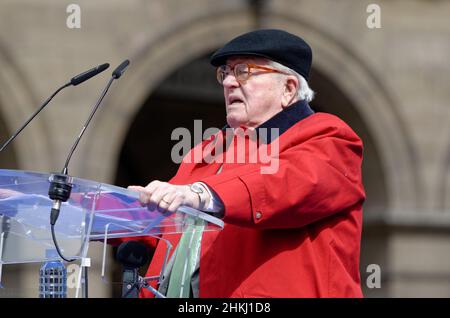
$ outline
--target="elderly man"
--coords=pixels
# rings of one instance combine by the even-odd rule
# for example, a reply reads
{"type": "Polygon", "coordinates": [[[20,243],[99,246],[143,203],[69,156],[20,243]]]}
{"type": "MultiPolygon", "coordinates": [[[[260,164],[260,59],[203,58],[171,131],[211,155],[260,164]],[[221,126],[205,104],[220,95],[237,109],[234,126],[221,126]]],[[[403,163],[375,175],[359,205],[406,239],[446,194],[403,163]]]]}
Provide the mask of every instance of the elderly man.
{"type": "MultiPolygon", "coordinates": [[[[173,212],[183,205],[220,215],[226,224],[222,231],[203,233],[192,271],[188,273],[190,289],[188,293],[178,295],[173,287],[181,284],[175,258],[182,248],[175,249],[162,284],[156,288],[172,297],[361,297],[359,262],[362,221],[362,206],[365,196],[361,178],[362,141],[343,121],[332,115],[314,112],[308,105],[314,95],[307,82],[312,60],[311,47],[302,39],[285,31],[269,29],[249,32],[232,40],[212,55],[211,64],[217,68],[218,81],[223,85],[228,127],[233,130],[255,131],[259,134],[264,129],[278,132],[262,138],[258,135],[258,146],[277,144],[276,153],[271,152],[271,159],[278,160],[277,170],[262,174],[261,167],[266,164],[260,162],[196,161],[184,160],[175,177],[168,182],[153,181],[145,187],[131,185],[130,189],[139,191],[142,204],[173,212]]],[[[203,150],[223,142],[227,154],[238,143],[225,143],[225,129],[209,139],[194,147],[188,157],[198,149],[203,150]]],[[[157,275],[162,267],[165,249],[151,240],[146,241],[157,246],[147,275],[157,275]]],[[[167,236],[176,246],[181,236],[167,236]]]]}

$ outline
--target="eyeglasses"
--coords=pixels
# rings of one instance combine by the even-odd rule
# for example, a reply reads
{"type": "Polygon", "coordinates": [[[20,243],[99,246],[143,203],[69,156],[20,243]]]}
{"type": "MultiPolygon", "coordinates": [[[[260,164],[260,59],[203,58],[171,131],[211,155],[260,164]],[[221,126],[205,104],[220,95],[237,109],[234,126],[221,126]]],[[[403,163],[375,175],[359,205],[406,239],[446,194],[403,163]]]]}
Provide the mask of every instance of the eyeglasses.
{"type": "Polygon", "coordinates": [[[217,68],[217,79],[220,84],[222,84],[228,74],[229,75],[232,70],[236,79],[240,84],[244,84],[248,80],[251,75],[256,73],[251,69],[257,69],[264,73],[272,72],[284,74],[289,76],[289,74],[276,69],[271,68],[263,66],[252,64],[237,64],[232,68],[228,65],[223,65],[217,68]]]}

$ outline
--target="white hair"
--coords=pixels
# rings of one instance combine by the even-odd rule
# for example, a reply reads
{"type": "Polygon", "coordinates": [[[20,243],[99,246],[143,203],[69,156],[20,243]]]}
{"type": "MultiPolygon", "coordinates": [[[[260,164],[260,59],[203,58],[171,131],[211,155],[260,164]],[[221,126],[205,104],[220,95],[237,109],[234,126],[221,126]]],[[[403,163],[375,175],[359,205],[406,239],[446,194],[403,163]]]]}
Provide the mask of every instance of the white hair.
{"type": "Polygon", "coordinates": [[[299,86],[296,93],[295,100],[304,100],[309,103],[313,100],[315,93],[309,86],[308,83],[304,77],[299,74],[295,71],[277,62],[270,60],[269,59],[269,64],[276,69],[293,75],[296,76],[299,82],[299,86]]]}

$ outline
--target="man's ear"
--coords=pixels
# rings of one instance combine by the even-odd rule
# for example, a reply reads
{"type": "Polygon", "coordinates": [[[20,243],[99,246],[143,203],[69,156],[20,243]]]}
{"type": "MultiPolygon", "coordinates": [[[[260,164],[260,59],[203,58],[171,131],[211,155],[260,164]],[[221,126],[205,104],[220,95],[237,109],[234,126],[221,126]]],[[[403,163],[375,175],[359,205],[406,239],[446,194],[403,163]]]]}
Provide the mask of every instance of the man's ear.
{"type": "Polygon", "coordinates": [[[292,104],[296,97],[298,89],[300,89],[299,84],[300,86],[300,84],[296,76],[292,75],[288,75],[290,76],[287,76],[284,84],[284,89],[282,97],[282,107],[285,108],[292,104]]]}

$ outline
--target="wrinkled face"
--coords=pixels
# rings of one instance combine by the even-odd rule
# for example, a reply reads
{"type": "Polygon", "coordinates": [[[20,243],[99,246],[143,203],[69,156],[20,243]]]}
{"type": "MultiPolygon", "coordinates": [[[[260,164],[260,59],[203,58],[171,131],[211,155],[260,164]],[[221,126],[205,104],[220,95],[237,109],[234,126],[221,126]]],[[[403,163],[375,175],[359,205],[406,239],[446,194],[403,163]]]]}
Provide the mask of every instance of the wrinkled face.
{"type": "MultiPolygon", "coordinates": [[[[239,83],[232,72],[225,77],[223,81],[224,93],[227,117],[227,121],[230,127],[236,128],[240,126],[251,127],[256,127],[268,120],[283,109],[282,104],[282,99],[284,88],[283,75],[278,73],[259,71],[253,68],[251,77],[243,83],[239,83]]],[[[262,66],[269,66],[269,61],[263,58],[232,57],[228,59],[227,63],[232,69],[237,64],[247,63],[262,66]]]]}

